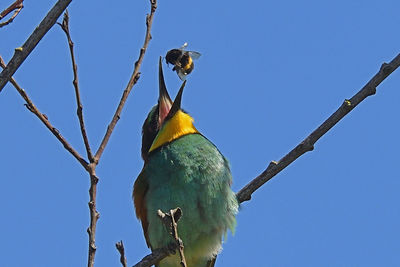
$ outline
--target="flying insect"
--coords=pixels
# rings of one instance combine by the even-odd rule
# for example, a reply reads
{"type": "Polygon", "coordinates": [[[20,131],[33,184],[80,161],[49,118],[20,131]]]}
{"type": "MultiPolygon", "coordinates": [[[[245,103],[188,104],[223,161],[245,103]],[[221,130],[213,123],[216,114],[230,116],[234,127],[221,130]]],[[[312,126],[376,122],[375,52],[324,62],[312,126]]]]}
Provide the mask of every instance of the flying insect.
{"type": "Polygon", "coordinates": [[[186,43],[180,48],[176,49],[172,49],[168,51],[165,58],[167,64],[173,64],[174,66],[172,70],[177,72],[177,73],[179,77],[182,81],[186,80],[186,76],[192,72],[194,68],[194,65],[193,60],[199,59],[198,58],[202,55],[198,52],[185,50],[188,44],[186,43]]]}

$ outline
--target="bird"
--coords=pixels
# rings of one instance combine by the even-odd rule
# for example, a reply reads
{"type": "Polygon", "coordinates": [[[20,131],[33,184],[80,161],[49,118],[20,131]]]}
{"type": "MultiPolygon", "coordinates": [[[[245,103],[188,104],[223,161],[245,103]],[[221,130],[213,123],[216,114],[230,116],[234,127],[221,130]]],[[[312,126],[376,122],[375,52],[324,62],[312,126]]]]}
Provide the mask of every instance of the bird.
{"type": "MultiPolygon", "coordinates": [[[[143,168],[134,183],[133,198],[137,218],[141,221],[143,231],[147,245],[152,250],[168,246],[174,241],[170,234],[156,214],[159,209],[165,212],[178,207],[182,210],[182,216],[178,224],[178,234],[184,245],[184,253],[188,267],[214,267],[216,257],[222,247],[222,241],[226,238],[228,229],[234,234],[239,204],[235,194],[231,189],[232,177],[228,161],[221,153],[217,147],[195,128],[192,117],[181,108],[182,95],[186,82],[184,81],[173,102],[169,95],[164,80],[162,65],[162,59],[160,56],[159,65],[159,93],[158,104],[152,108],[144,122],[142,129],[142,142],[141,153],[144,163],[143,168]]],[[[177,253],[165,258],[157,263],[156,267],[176,267],[181,266],[179,257],[177,253]]]]}

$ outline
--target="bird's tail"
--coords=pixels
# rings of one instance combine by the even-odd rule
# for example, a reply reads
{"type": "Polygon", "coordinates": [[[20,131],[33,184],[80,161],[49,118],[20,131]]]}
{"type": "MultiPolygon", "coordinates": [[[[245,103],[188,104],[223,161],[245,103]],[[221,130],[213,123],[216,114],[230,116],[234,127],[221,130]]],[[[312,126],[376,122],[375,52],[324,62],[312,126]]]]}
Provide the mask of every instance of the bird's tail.
{"type": "Polygon", "coordinates": [[[216,261],[216,257],[218,256],[215,256],[214,258],[208,261],[206,267],[214,267],[216,261]]]}

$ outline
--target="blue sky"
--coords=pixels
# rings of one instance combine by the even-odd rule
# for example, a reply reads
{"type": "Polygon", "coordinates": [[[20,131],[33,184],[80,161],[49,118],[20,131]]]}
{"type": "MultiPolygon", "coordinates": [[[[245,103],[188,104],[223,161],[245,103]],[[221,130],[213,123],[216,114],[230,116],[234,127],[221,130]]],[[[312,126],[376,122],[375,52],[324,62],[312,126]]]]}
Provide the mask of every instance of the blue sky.
{"type": "MultiPolygon", "coordinates": [[[[133,183],[142,168],[140,154],[141,126],[149,110],[157,102],[157,67],[158,57],[188,41],[188,48],[203,53],[188,80],[181,105],[194,117],[197,129],[214,142],[230,161],[234,180],[233,189],[237,191],[264,170],[271,160],[279,160],[336,110],[345,98],[350,98],[378,71],[381,64],[389,61],[400,52],[399,17],[400,2],[394,0],[370,1],[286,1],[160,1],[154,21],[151,42],[142,66],[140,80],[134,88],[97,170],[100,180],[98,187],[98,209],[101,215],[97,229],[97,243],[96,266],[119,266],[119,256],[113,244],[120,240],[124,240],[129,265],[133,265],[148,253],[139,223],[135,218],[131,196],[133,183]]],[[[400,128],[398,121],[400,94],[400,74],[398,70],[378,87],[376,95],[367,99],[317,142],[314,151],[305,154],[255,193],[252,200],[243,204],[239,214],[236,234],[228,237],[216,266],[400,266],[400,234],[400,176],[399,172],[400,128]]],[[[0,224],[1,266],[85,266],[87,259],[88,196],[89,180],[87,173],[42,124],[23,106],[24,102],[12,86],[7,85],[0,95],[0,204],[2,213],[0,224]]],[[[149,1],[97,2],[73,1],[69,8],[71,32],[76,51],[84,113],[91,145],[96,151],[131,73],[144,38],[145,28],[145,14],[149,12],[149,1]]],[[[14,76],[40,109],[81,154],[85,154],[77,120],[69,54],[64,34],[59,27],[53,27],[14,76]]],[[[7,63],[12,56],[14,48],[21,45],[56,1],[36,3],[25,1],[25,7],[12,24],[0,30],[0,53],[7,63]]],[[[165,68],[166,83],[171,95],[175,95],[181,83],[174,72],[165,68]]],[[[0,9],[12,2],[7,0],[0,9]]]]}

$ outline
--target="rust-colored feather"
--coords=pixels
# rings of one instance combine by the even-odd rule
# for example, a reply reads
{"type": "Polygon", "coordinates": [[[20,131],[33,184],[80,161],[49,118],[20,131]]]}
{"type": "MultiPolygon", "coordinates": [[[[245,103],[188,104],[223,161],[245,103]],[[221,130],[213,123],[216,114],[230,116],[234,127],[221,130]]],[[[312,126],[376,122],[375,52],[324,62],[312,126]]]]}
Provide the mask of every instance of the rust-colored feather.
{"type": "Polygon", "coordinates": [[[142,170],[135,182],[134,184],[133,195],[134,204],[137,218],[141,221],[144,234],[146,241],[148,247],[151,248],[148,235],[148,229],[147,210],[145,204],[145,199],[148,188],[148,186],[146,178],[142,170]]]}

